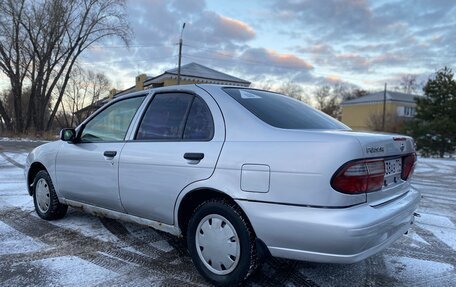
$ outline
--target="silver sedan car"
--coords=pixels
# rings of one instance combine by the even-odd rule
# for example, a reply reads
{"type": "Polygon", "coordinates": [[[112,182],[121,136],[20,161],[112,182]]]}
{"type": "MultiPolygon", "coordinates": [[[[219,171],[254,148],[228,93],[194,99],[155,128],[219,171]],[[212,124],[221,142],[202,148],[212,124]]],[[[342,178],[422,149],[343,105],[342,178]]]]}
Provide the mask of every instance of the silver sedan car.
{"type": "Polygon", "coordinates": [[[198,271],[210,282],[217,285],[233,285],[241,283],[257,268],[263,258],[268,255],[298,260],[335,263],[353,263],[371,256],[384,249],[406,233],[412,223],[421,195],[409,185],[416,159],[413,139],[404,136],[354,132],[345,125],[299,101],[277,93],[247,88],[212,85],[189,85],[160,88],[133,93],[113,100],[100,109],[75,129],[62,129],[61,140],[40,146],[29,154],[25,171],[29,193],[33,197],[37,214],[48,221],[63,218],[69,205],[97,215],[146,225],[185,238],[189,253],[198,271]]]}

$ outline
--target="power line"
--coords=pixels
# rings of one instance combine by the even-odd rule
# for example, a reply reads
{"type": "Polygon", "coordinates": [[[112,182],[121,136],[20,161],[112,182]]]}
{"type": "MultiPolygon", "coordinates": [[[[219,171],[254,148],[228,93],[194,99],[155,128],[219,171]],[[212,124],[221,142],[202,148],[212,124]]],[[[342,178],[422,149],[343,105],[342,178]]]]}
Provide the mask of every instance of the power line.
{"type": "Polygon", "coordinates": [[[147,62],[155,60],[167,60],[175,57],[176,56],[174,52],[173,55],[165,57],[159,57],[159,56],[151,58],[133,59],[113,60],[96,60],[88,62],[84,61],[81,61],[82,64],[93,65],[97,64],[98,63],[106,64],[125,63],[132,63],[143,62],[147,62]]]}
{"type": "Polygon", "coordinates": [[[168,47],[169,45],[170,44],[155,43],[153,44],[147,44],[127,45],[114,45],[110,46],[104,45],[94,45],[89,47],[89,49],[117,49],[117,48],[121,49],[140,48],[145,48],[164,47],[168,47]]]}

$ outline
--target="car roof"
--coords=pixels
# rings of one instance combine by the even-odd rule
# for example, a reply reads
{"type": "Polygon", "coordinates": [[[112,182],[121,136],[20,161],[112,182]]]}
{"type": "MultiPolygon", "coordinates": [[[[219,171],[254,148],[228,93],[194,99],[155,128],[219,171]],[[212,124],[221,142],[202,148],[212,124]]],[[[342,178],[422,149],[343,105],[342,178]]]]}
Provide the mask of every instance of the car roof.
{"type": "Polygon", "coordinates": [[[112,99],[108,102],[116,101],[124,99],[141,95],[159,92],[180,91],[194,91],[197,89],[208,87],[213,87],[221,89],[226,88],[253,89],[252,88],[241,86],[231,85],[209,84],[188,84],[186,85],[176,85],[163,87],[159,87],[142,90],[129,93],[123,95],[112,99]]]}

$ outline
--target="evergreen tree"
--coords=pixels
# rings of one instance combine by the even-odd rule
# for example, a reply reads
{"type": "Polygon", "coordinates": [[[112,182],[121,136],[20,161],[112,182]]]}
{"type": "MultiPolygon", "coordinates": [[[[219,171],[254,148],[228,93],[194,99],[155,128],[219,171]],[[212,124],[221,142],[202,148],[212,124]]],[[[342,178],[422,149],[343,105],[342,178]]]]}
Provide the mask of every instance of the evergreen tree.
{"type": "Polygon", "coordinates": [[[424,97],[419,97],[416,99],[417,107],[417,113],[415,119],[409,124],[414,137],[417,142],[417,148],[421,151],[424,156],[437,155],[443,158],[446,153],[452,154],[456,148],[456,82],[452,70],[446,67],[437,72],[434,78],[429,79],[423,89],[424,93],[424,97]]]}

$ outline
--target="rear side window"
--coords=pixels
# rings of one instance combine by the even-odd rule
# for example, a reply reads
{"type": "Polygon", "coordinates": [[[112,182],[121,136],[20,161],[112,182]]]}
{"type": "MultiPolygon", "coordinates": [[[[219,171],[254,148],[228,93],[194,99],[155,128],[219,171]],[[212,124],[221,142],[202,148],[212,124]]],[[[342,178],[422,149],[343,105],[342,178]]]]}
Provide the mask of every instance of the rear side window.
{"type": "Polygon", "coordinates": [[[263,121],[272,126],[285,129],[342,129],[347,130],[349,128],[340,122],[325,114],[307,105],[302,102],[280,94],[264,91],[250,89],[228,88],[224,88],[225,92],[253,114],[263,121]]]}
{"type": "Polygon", "coordinates": [[[208,140],[213,137],[214,127],[213,120],[209,109],[206,104],[201,98],[195,97],[187,120],[183,137],[184,140],[208,140]]]}
{"type": "Polygon", "coordinates": [[[167,93],[163,94],[159,94],[155,95],[146,112],[139,128],[136,139],[141,140],[174,139],[181,139],[185,124],[185,120],[194,96],[189,94],[173,93],[167,93]]]}
{"type": "Polygon", "coordinates": [[[136,137],[137,140],[184,140],[189,141],[208,140],[212,139],[214,132],[214,125],[212,116],[208,107],[202,99],[191,94],[181,93],[165,93],[155,95],[148,107],[146,112],[140,125],[136,137]]]}

